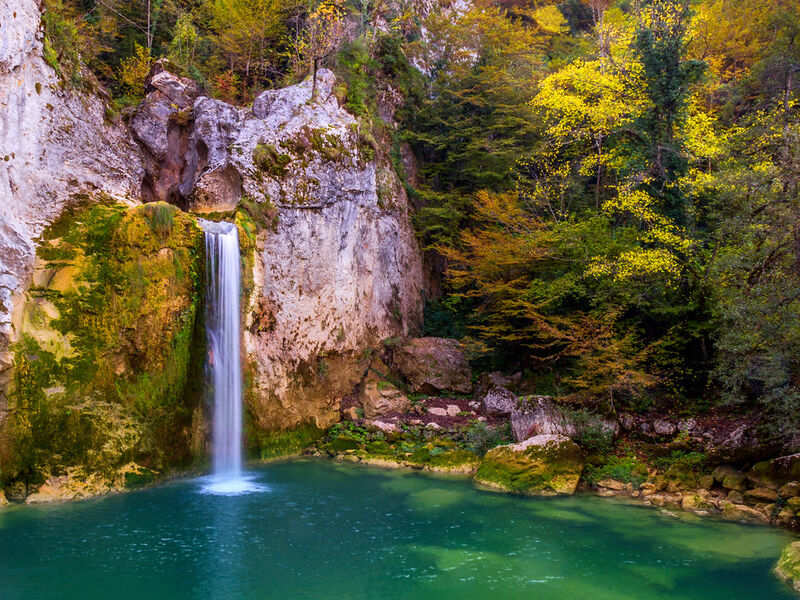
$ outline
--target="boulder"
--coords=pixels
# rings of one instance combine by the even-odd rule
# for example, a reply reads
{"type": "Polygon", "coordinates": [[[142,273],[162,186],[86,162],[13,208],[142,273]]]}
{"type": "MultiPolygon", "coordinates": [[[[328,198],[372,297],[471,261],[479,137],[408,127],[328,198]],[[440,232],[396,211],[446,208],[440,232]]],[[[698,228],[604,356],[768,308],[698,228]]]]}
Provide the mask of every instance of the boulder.
{"type": "Polygon", "coordinates": [[[743,495],[740,491],[732,490],[728,492],[726,497],[729,502],[736,504],[741,504],[745,501],[743,495]]]}
{"type": "Polygon", "coordinates": [[[411,339],[393,348],[391,363],[392,368],[408,382],[410,391],[432,394],[443,392],[470,393],[473,389],[469,364],[460,343],[456,340],[450,339],[428,337],[411,339]]]}
{"type": "Polygon", "coordinates": [[[734,466],[730,465],[720,465],[715,467],[711,474],[717,484],[722,484],[725,478],[729,475],[740,475],[740,472],[734,466]]]}
{"type": "Polygon", "coordinates": [[[736,504],[729,502],[725,502],[722,507],[722,515],[725,520],[749,523],[765,523],[769,521],[768,517],[764,513],[743,504],[736,504]]]}
{"type": "Polygon", "coordinates": [[[519,442],[538,435],[558,435],[572,438],[576,433],[575,427],[549,396],[529,396],[520,399],[518,407],[513,410],[510,418],[512,434],[515,440],[519,442]]]}
{"type": "Polygon", "coordinates": [[[585,465],[585,460],[581,450],[577,445],[566,437],[558,435],[536,435],[520,443],[496,447],[487,452],[475,476],[475,482],[494,489],[532,495],[569,495],[575,492],[585,465]]]}
{"type": "Polygon", "coordinates": [[[793,497],[788,499],[785,506],[795,514],[800,512],[800,497],[793,497]]]}
{"type": "Polygon", "coordinates": [[[753,466],[746,474],[747,479],[753,486],[769,488],[775,490],[779,489],[790,482],[800,480],[800,454],[793,454],[758,463],[753,466]]]}
{"type": "Polygon", "coordinates": [[[637,426],[637,421],[635,416],[629,413],[619,413],[619,423],[622,430],[628,432],[634,430],[637,426]]]}
{"type": "Polygon", "coordinates": [[[675,434],[677,430],[677,426],[673,423],[669,421],[662,419],[657,419],[653,421],[653,429],[656,434],[660,436],[671,436],[675,434]]]}
{"type": "Polygon", "coordinates": [[[409,411],[411,407],[411,402],[402,392],[389,382],[372,379],[365,382],[360,393],[360,399],[364,412],[365,419],[369,420],[373,420],[391,413],[405,413],[409,411]]]}
{"type": "Polygon", "coordinates": [[[502,387],[492,387],[483,397],[480,404],[480,410],[482,414],[493,416],[508,416],[516,409],[520,399],[513,393],[502,387]]]}
{"type": "Polygon", "coordinates": [[[787,508],[783,508],[775,517],[775,522],[779,525],[788,527],[792,525],[795,519],[795,512],[794,512],[787,508]]]}
{"type": "Polygon", "coordinates": [[[744,500],[749,504],[766,503],[773,503],[777,501],[779,497],[777,492],[768,488],[755,488],[755,489],[744,491],[743,496],[744,500]]]}
{"type": "Polygon", "coordinates": [[[792,481],[782,486],[779,491],[780,496],[786,498],[790,498],[800,496],[800,482],[792,481]]]}
{"type": "Polygon", "coordinates": [[[622,482],[612,479],[604,479],[597,482],[597,486],[609,489],[615,491],[622,491],[626,489],[626,484],[622,482]]]}
{"type": "Polygon", "coordinates": [[[9,502],[6,497],[4,490],[0,489],[0,507],[5,506],[9,504],[9,502]]]}
{"type": "Polygon", "coordinates": [[[728,490],[734,490],[740,492],[744,492],[747,488],[745,477],[742,474],[739,473],[735,474],[730,474],[725,477],[722,482],[722,487],[728,490]]]}
{"type": "Polygon", "coordinates": [[[687,493],[682,496],[681,503],[681,508],[685,510],[698,511],[707,511],[715,508],[713,504],[708,501],[708,496],[695,493],[687,493]]]}
{"type": "Polygon", "coordinates": [[[800,542],[793,542],[785,547],[777,564],[774,570],[775,574],[783,581],[792,587],[795,592],[800,593],[800,542]]]}
{"type": "Polygon", "coordinates": [[[699,478],[699,487],[706,490],[711,490],[714,485],[714,479],[712,475],[704,475],[699,478]]]}
{"type": "Polygon", "coordinates": [[[351,406],[342,410],[342,416],[344,420],[349,421],[357,421],[361,418],[362,414],[359,414],[359,409],[355,406],[351,406]]]}

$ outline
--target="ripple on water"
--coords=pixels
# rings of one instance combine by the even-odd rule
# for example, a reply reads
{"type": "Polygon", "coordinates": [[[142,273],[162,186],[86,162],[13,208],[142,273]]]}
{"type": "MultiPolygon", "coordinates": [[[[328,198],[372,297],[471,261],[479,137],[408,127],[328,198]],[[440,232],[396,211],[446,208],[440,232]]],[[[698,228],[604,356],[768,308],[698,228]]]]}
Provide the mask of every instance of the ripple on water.
{"type": "Polygon", "coordinates": [[[268,486],[254,482],[255,476],[222,477],[218,476],[210,476],[200,479],[203,483],[198,493],[209,495],[228,496],[238,496],[247,494],[269,492],[268,486]]]}

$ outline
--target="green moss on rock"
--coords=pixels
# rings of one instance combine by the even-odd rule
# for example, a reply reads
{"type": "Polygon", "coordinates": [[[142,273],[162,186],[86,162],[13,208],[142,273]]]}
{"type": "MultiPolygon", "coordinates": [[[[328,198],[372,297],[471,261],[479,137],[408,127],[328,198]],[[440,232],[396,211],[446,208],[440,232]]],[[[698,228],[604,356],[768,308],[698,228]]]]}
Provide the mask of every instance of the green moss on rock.
{"type": "Polygon", "coordinates": [[[249,453],[252,457],[265,461],[269,461],[299,454],[319,439],[325,433],[311,422],[296,428],[269,432],[251,430],[248,435],[249,453]]]}
{"type": "Polygon", "coordinates": [[[774,571],[778,577],[792,587],[795,592],[800,593],[800,542],[794,542],[785,547],[774,571]]]}
{"type": "Polygon", "coordinates": [[[89,204],[79,204],[64,213],[41,237],[34,280],[39,284],[30,290],[21,314],[37,317],[20,322],[18,342],[14,346],[14,377],[9,396],[11,416],[4,424],[0,437],[0,465],[4,481],[33,481],[79,464],[110,478],[124,465],[133,462],[157,471],[188,465],[194,460],[190,443],[193,411],[200,399],[186,394],[190,378],[201,374],[203,350],[197,329],[202,287],[203,235],[193,219],[173,206],[160,202],[131,208],[105,199],[89,204]]]}
{"type": "Polygon", "coordinates": [[[292,160],[291,155],[279,152],[273,145],[263,143],[259,143],[253,151],[253,162],[260,171],[276,179],[285,176],[287,167],[292,160]]]}
{"type": "Polygon", "coordinates": [[[554,495],[574,493],[585,465],[584,456],[578,445],[566,438],[559,436],[537,436],[518,444],[500,446],[489,450],[483,459],[475,476],[475,482],[491,488],[503,491],[534,495],[554,495]]]}

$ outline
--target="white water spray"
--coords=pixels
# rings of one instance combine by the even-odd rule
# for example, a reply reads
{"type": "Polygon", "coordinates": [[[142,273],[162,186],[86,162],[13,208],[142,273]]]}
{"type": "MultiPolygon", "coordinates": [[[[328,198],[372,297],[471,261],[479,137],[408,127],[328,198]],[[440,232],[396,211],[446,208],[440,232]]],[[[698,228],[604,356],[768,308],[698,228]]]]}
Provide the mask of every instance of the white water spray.
{"type": "Polygon", "coordinates": [[[240,351],[240,321],[241,267],[237,226],[231,223],[200,220],[200,224],[205,233],[206,253],[206,295],[207,369],[209,389],[213,403],[212,467],[213,471],[212,483],[205,489],[209,492],[223,494],[236,494],[254,490],[254,486],[242,476],[242,377],[240,351]]]}

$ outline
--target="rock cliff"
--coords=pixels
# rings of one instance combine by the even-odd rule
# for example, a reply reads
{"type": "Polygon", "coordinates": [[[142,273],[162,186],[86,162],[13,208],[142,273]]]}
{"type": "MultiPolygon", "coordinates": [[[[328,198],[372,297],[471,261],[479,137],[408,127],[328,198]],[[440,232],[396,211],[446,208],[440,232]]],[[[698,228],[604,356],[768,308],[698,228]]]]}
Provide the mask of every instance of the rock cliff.
{"type": "Polygon", "coordinates": [[[332,91],[335,76],[328,70],[319,71],[315,98],[310,80],[287,88],[265,92],[256,98],[251,108],[239,109],[220,101],[196,95],[191,82],[157,68],[148,83],[149,93],[133,121],[133,130],[149,158],[146,190],[154,197],[177,203],[194,212],[225,212],[235,209],[240,199],[270,214],[271,223],[260,229],[254,249],[252,292],[247,309],[245,343],[251,366],[248,376],[250,409],[257,429],[287,428],[309,420],[323,427],[337,419],[338,399],[350,393],[367,370],[363,352],[389,337],[406,335],[420,328],[423,280],[420,255],[410,222],[406,192],[393,170],[386,150],[380,147],[366,127],[341,108],[332,91]]]}
{"type": "Polygon", "coordinates": [[[0,422],[6,410],[6,400],[2,391],[10,378],[11,358],[8,353],[13,307],[31,277],[35,254],[35,240],[66,206],[78,199],[100,191],[118,198],[138,197],[143,171],[140,153],[123,123],[106,119],[105,104],[96,94],[78,92],[61,80],[43,58],[43,33],[40,22],[40,6],[36,0],[0,0],[0,422]]]}

